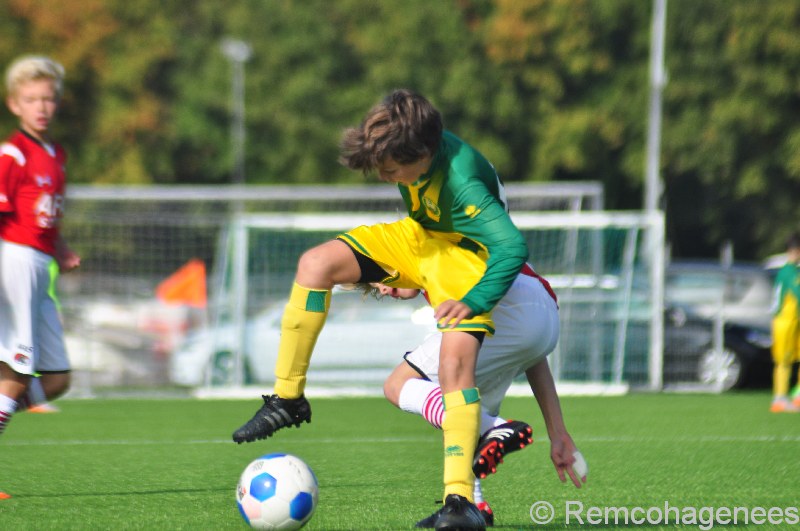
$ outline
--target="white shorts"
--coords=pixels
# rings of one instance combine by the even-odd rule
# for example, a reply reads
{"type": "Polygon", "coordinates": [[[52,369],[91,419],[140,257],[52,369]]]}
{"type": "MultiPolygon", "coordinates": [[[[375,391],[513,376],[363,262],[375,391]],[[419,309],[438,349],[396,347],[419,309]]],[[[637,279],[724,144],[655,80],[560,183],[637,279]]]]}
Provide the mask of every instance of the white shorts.
{"type": "Polygon", "coordinates": [[[68,372],[70,368],[63,337],[63,329],[56,303],[50,292],[52,277],[50,268],[54,258],[30,247],[0,240],[0,359],[18,373],[31,375],[37,372],[68,372]]]}
{"type": "MultiPolygon", "coordinates": [[[[495,326],[495,334],[485,338],[478,355],[475,379],[481,395],[481,405],[492,415],[497,415],[502,401],[514,378],[547,356],[555,348],[560,331],[557,304],[538,279],[520,273],[507,293],[494,308],[492,316],[495,326]]],[[[442,333],[430,334],[420,346],[405,355],[405,360],[420,374],[434,382],[438,382],[439,353],[442,333]]]]}

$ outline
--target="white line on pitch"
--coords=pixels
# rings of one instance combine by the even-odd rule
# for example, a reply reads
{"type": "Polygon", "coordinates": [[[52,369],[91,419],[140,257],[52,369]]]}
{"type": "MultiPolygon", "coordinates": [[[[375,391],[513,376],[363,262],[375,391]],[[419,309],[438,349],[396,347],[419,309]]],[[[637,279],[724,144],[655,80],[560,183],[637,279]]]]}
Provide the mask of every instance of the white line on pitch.
{"type": "MultiPolygon", "coordinates": [[[[793,436],[781,435],[762,435],[760,436],[711,436],[689,437],[660,437],[656,436],[648,437],[626,436],[578,436],[574,439],[581,444],[594,443],[632,444],[651,443],[763,443],[800,443],[800,435],[793,436]]],[[[160,445],[192,445],[215,444],[233,444],[231,440],[225,439],[189,440],[108,440],[65,440],[4,441],[3,446],[51,446],[112,445],[127,446],[160,445]]],[[[334,443],[354,444],[359,443],[382,444],[439,442],[437,438],[417,436],[418,437],[356,438],[318,438],[308,437],[301,440],[284,441],[293,445],[308,444],[329,444],[334,443]]],[[[548,442],[547,438],[543,437],[535,440],[540,443],[548,442]]],[[[282,442],[276,439],[276,444],[282,442]]]]}
{"type": "MultiPolygon", "coordinates": [[[[118,440],[68,440],[64,441],[56,440],[14,441],[3,442],[3,446],[55,446],[104,445],[138,446],[143,445],[191,445],[214,444],[234,444],[231,439],[210,439],[206,440],[118,440]]],[[[361,438],[357,439],[317,438],[305,438],[301,440],[292,440],[290,444],[347,443],[345,444],[364,443],[376,444],[381,443],[406,443],[439,442],[429,437],[396,437],[394,438],[361,438]]]]}

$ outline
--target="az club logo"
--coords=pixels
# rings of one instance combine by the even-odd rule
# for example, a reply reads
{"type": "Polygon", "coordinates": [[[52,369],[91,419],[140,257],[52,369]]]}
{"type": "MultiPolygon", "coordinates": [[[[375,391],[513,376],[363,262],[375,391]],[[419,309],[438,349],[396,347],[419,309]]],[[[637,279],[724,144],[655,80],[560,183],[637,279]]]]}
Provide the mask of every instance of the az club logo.
{"type": "Polygon", "coordinates": [[[22,353],[17,353],[14,357],[14,362],[17,364],[21,365],[26,366],[30,365],[31,361],[30,362],[30,357],[22,353]]]}
{"type": "Polygon", "coordinates": [[[438,219],[441,213],[439,207],[434,201],[427,197],[423,197],[423,202],[425,205],[427,211],[429,212],[431,216],[438,219]]]}

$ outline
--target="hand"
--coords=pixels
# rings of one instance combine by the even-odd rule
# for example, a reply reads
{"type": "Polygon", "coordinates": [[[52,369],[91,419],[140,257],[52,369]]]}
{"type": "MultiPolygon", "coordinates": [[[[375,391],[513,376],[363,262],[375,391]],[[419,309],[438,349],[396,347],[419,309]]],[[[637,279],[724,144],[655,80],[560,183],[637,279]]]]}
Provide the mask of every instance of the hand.
{"type": "Polygon", "coordinates": [[[470,318],[473,313],[471,308],[463,302],[452,300],[447,300],[439,305],[436,309],[434,315],[438,325],[441,327],[455,328],[463,319],[470,318]]]}
{"type": "Polygon", "coordinates": [[[55,257],[61,272],[68,272],[80,266],[81,261],[80,256],[69,248],[63,248],[58,250],[55,257]]]}
{"type": "Polygon", "coordinates": [[[61,234],[55,241],[55,250],[54,257],[59,267],[60,272],[67,272],[79,267],[81,261],[80,256],[69,247],[61,234]]]}
{"type": "Polygon", "coordinates": [[[551,458],[561,482],[565,482],[568,475],[576,488],[581,488],[582,484],[587,482],[587,475],[579,476],[574,467],[576,460],[574,454],[577,450],[575,445],[570,436],[566,434],[560,437],[553,437],[551,440],[551,458]]]}

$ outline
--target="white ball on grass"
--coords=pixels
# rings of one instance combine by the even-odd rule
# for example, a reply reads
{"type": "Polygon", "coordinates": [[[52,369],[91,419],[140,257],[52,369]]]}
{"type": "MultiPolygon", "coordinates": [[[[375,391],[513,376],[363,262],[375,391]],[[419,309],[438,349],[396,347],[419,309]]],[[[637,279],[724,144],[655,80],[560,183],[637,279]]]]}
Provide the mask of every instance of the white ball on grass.
{"type": "Polygon", "coordinates": [[[576,450],[573,454],[575,461],[572,466],[574,472],[581,478],[586,477],[588,473],[588,464],[583,456],[580,451],[576,450]]]}

